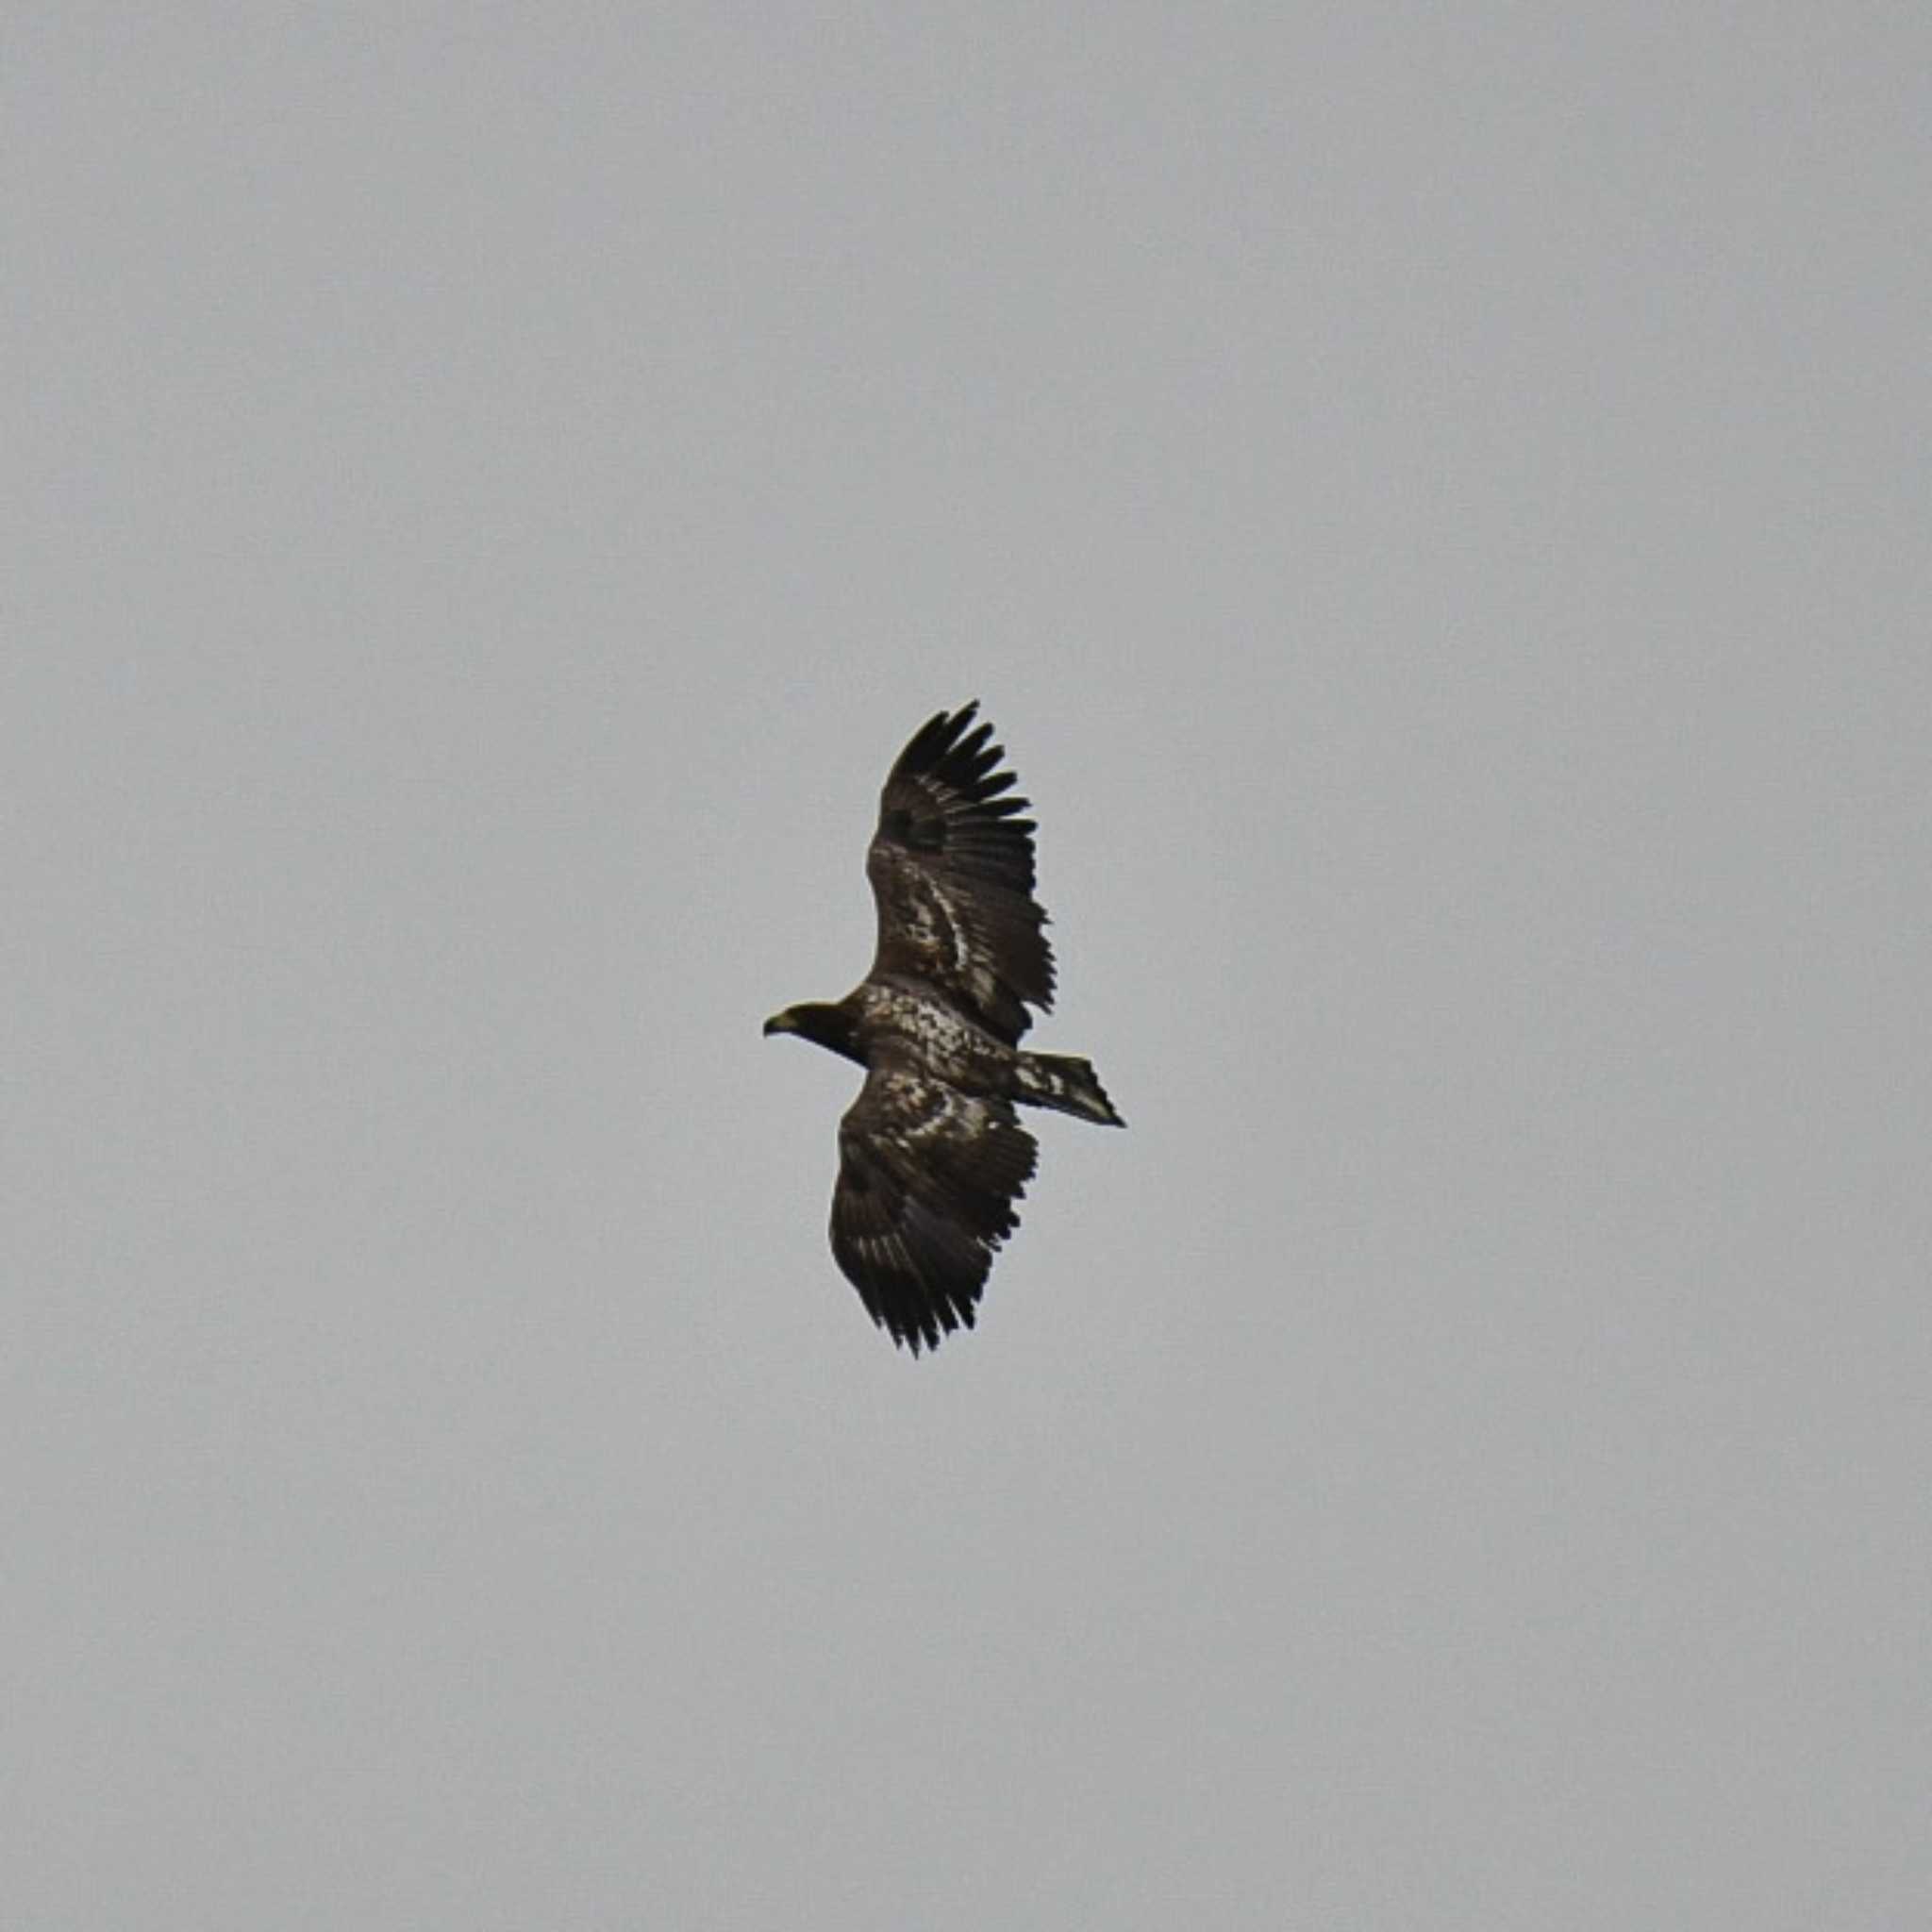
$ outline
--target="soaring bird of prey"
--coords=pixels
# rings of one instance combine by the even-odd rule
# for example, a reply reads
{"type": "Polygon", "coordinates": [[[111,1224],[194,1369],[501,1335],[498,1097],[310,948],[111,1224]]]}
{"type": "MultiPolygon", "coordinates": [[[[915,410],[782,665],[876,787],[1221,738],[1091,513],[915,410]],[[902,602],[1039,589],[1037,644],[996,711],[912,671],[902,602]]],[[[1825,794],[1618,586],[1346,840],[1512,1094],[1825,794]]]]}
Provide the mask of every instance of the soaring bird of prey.
{"type": "Polygon", "coordinates": [[[1036,1142],[1017,1118],[1015,1103],[1058,1109],[1101,1124],[1124,1125],[1086,1058],[1021,1050],[1033,1008],[1051,1008],[1056,974],[1044,911],[1035,899],[1034,823],[1028,819],[990,724],[974,724],[977,702],[930,719],[908,741],[888,776],[866,864],[877,911],[877,947],[868,976],[840,1002],[793,1005],[764,1023],[764,1034],[793,1033],[865,1067],[866,1082],[839,1126],[840,1167],[829,1224],[833,1253],[876,1324],[916,1355],[962,1324],[971,1328],[994,1252],[1019,1224],[1014,1207],[1036,1168],[1036,1142]]]}

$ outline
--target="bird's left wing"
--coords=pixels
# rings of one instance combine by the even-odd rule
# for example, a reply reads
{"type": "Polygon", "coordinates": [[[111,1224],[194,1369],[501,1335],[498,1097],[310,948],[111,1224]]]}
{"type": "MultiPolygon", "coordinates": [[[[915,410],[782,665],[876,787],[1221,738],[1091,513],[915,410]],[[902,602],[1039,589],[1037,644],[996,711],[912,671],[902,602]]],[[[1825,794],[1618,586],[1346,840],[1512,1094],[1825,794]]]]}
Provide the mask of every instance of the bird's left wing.
{"type": "Polygon", "coordinates": [[[976,703],[935,716],[908,742],[889,774],[866,866],[876,902],[878,940],[872,974],[912,977],[931,986],[959,1010],[1008,1044],[1017,1043],[1031,1022],[1026,1006],[1051,1008],[1055,970],[1042,910],[1035,899],[1034,823],[1023,815],[1029,802],[1008,793],[1016,778],[999,768],[1005,756],[987,723],[974,727],[976,703]]]}

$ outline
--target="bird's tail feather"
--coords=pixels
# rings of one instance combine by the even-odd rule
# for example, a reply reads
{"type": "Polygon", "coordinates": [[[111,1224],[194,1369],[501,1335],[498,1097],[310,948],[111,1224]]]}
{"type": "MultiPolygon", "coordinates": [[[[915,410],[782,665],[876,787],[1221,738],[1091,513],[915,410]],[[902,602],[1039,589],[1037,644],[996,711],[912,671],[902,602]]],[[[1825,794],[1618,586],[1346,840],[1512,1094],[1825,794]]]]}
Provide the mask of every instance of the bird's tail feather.
{"type": "Polygon", "coordinates": [[[1098,1124],[1124,1125],[1100,1082],[1091,1062],[1083,1058],[1027,1052],[1019,1054],[1016,1096],[1022,1102],[1060,1110],[1098,1124]]]}

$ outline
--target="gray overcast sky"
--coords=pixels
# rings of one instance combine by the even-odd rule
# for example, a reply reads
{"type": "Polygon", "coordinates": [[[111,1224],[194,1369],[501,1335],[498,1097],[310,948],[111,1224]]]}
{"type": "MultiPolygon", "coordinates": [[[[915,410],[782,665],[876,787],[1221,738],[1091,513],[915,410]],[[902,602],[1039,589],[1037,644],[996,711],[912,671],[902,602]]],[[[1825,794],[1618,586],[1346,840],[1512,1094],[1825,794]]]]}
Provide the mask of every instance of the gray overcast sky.
{"type": "Polygon", "coordinates": [[[1918,7],[1043,8],[12,8],[4,58],[6,1032],[0,1781],[7,1924],[33,1928],[1430,1928],[1893,1932],[1932,1923],[1927,1030],[1932,20],[1918,7]],[[835,1128],[853,1070],[758,1029],[778,1005],[843,992],[870,958],[862,848],[889,758],[932,709],[982,697],[1037,805],[1064,997],[1035,1043],[1093,1055],[1131,1131],[1041,1118],[1042,1170],[974,1333],[915,1363],[874,1334],[824,1247],[835,1128]]]}

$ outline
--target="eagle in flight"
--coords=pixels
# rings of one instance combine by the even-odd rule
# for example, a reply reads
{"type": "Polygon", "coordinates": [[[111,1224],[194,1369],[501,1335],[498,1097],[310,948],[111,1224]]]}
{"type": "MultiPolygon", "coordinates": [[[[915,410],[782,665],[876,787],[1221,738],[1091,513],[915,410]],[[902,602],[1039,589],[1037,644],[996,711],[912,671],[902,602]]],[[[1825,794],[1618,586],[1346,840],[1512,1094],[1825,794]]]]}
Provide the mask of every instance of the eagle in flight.
{"type": "Polygon", "coordinates": [[[1101,1124],[1124,1125],[1086,1058],[1022,1051],[1031,1008],[1051,1008],[1056,971],[1035,888],[1034,829],[1000,747],[974,704],[936,715],[912,737],[888,775],[866,864],[877,913],[877,947],[868,976],[840,1002],[793,1005],[765,1022],[764,1034],[793,1033],[865,1067],[866,1082],[839,1125],[840,1166],[829,1225],[833,1253],[876,1324],[916,1355],[962,1324],[971,1328],[994,1252],[1018,1224],[1014,1206],[1036,1169],[1036,1141],[1017,1119],[1016,1103],[1058,1109],[1101,1124]]]}

